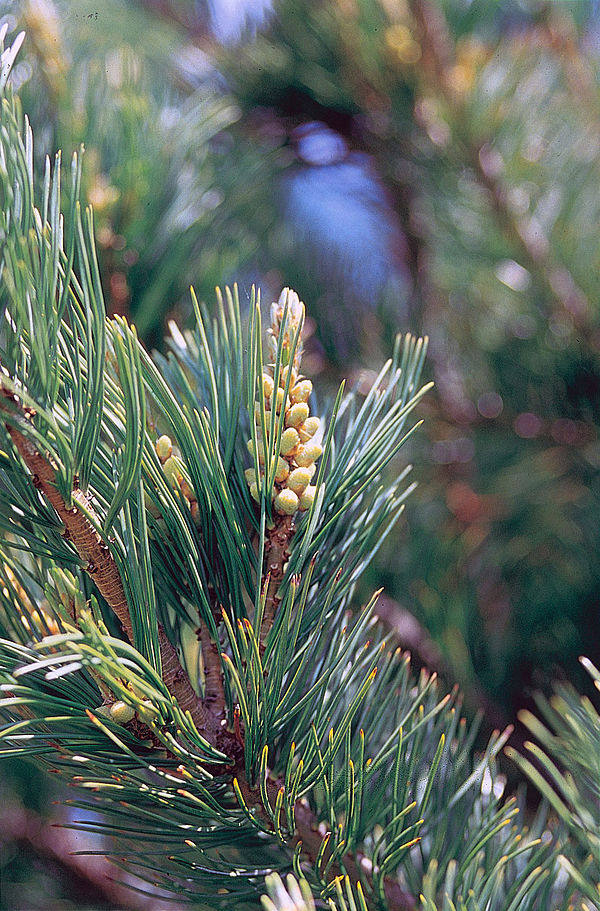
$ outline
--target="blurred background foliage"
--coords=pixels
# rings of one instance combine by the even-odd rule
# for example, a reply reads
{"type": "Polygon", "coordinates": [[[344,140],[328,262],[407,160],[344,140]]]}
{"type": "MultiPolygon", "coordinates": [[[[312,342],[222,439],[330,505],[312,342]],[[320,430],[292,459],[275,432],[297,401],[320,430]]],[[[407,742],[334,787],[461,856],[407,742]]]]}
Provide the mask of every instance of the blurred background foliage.
{"type": "Polygon", "coordinates": [[[577,659],[581,653],[600,663],[599,545],[600,275],[600,8],[594,0],[370,0],[129,0],[0,0],[0,19],[28,33],[13,77],[32,122],[39,156],[63,148],[65,170],[72,150],[85,143],[84,185],[93,204],[107,306],[132,318],[148,345],[160,347],[167,319],[187,322],[189,283],[208,301],[217,282],[238,281],[244,295],[256,281],[267,299],[289,283],[307,302],[310,331],[305,370],[320,375],[322,397],[343,374],[360,385],[387,355],[396,329],[431,335],[429,371],[437,386],[421,409],[426,423],[411,448],[419,483],[399,532],[384,547],[362,593],[386,585],[379,611],[414,656],[463,686],[469,710],[482,709],[491,726],[510,720],[555,678],[568,678],[587,689],[577,659]]]}

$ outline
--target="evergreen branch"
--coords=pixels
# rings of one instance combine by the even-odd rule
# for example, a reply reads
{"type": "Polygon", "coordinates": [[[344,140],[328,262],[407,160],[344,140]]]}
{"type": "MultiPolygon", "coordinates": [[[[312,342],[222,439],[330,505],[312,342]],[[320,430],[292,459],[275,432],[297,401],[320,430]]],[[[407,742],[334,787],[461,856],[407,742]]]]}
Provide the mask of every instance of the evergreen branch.
{"type": "MultiPolygon", "coordinates": [[[[300,844],[304,853],[308,855],[314,863],[322,847],[323,837],[317,830],[316,826],[317,822],[313,813],[300,801],[295,810],[298,834],[294,842],[294,847],[300,844]]],[[[387,911],[417,911],[418,904],[416,898],[400,886],[396,880],[389,876],[384,879],[383,885],[387,911]]],[[[348,876],[355,887],[366,879],[372,886],[372,877],[366,873],[366,868],[361,870],[360,863],[361,855],[344,854],[342,858],[329,867],[328,874],[333,879],[348,876]]],[[[323,861],[325,865],[328,859],[324,857],[323,861]]]]}
{"type": "MultiPolygon", "coordinates": [[[[288,843],[291,850],[301,852],[313,867],[319,862],[322,866],[326,866],[332,854],[332,848],[323,852],[323,845],[327,835],[321,834],[321,822],[305,800],[299,800],[294,808],[295,832],[288,843]]],[[[327,872],[331,880],[348,875],[354,886],[366,880],[371,886],[373,878],[360,868],[361,855],[344,854],[330,865],[327,872]]],[[[396,880],[389,876],[384,878],[384,889],[387,911],[417,911],[417,899],[402,888],[396,880]]],[[[259,797],[258,790],[249,788],[246,776],[241,773],[238,780],[246,805],[259,808],[262,817],[267,819],[262,803],[256,804],[259,797]]],[[[268,799],[271,806],[275,806],[280,788],[285,785],[282,779],[269,777],[266,784],[268,799]]]]}
{"type": "MultiPolygon", "coordinates": [[[[310,413],[311,382],[298,375],[304,306],[288,288],[271,311],[269,358],[263,369],[259,311],[252,300],[246,413],[241,409],[244,353],[238,293],[220,298],[216,319],[208,319],[192,294],[197,330],[173,333],[173,356],[152,359],[129,331],[112,322],[108,360],[99,332],[107,332],[101,289],[94,280],[92,218],[73,234],[66,225],[67,249],[77,250],[80,279],[70,274],[74,259],[58,249],[58,184],[53,184],[52,258],[21,281],[17,254],[25,236],[25,221],[7,248],[6,275],[12,286],[7,348],[14,403],[32,406],[4,419],[15,449],[1,460],[8,473],[9,529],[18,528],[38,575],[30,627],[34,644],[0,641],[2,755],[58,756],[57,765],[88,790],[78,806],[103,810],[102,818],[80,826],[99,829],[134,844],[116,863],[137,868],[150,883],[161,879],[171,891],[212,898],[212,907],[254,895],[266,871],[287,866],[310,879],[314,895],[341,911],[415,911],[418,902],[432,909],[443,891],[453,907],[513,908],[547,881],[553,854],[534,851],[518,869],[513,859],[536,844],[514,826],[515,801],[500,802],[492,764],[507,735],[492,738],[481,762],[471,765],[473,739],[450,696],[439,699],[431,677],[410,678],[407,660],[384,643],[369,606],[353,618],[350,599],[359,577],[402,509],[405,472],[389,483],[383,473],[405,438],[404,423],[425,390],[416,391],[426,343],[406,338],[359,408],[358,395],[338,396],[322,450],[320,419],[310,413]],[[91,602],[55,632],[39,592],[61,595],[51,571],[66,561],[63,550],[45,553],[48,525],[57,537],[56,520],[15,468],[20,456],[84,564],[76,584],[89,595],[85,570],[122,624],[128,641],[111,637],[91,602]],[[204,704],[192,686],[199,645],[192,639],[197,611],[204,670],[204,704]],[[146,393],[164,434],[152,441],[145,421],[146,393]],[[53,322],[50,343],[35,340],[40,314],[53,322]],[[52,261],[58,278],[39,296],[32,295],[52,261]],[[244,485],[244,435],[254,457],[244,485]],[[98,707],[99,685],[118,698],[98,707]],[[174,642],[180,643],[192,681],[180,663],[174,642]],[[233,731],[225,727],[225,703],[233,712],[233,731]],[[140,744],[140,721],[154,737],[140,744]],[[85,492],[71,490],[78,470],[85,492]],[[69,308],[56,308],[56,292],[69,308]],[[65,472],[53,447],[65,455],[65,472]],[[259,532],[258,554],[251,538],[259,532]]],[[[16,168],[26,219],[35,218],[33,168],[16,168]]],[[[21,597],[12,581],[0,600],[18,629],[21,597]]],[[[32,263],[46,244],[24,247],[32,263]]]]}
{"type": "Polygon", "coordinates": [[[504,233],[515,247],[520,250],[520,257],[532,274],[536,275],[551,299],[556,300],[565,311],[573,316],[576,322],[582,327],[587,325],[591,311],[588,299],[564,264],[558,264],[551,255],[550,248],[524,226],[515,222],[514,216],[507,201],[507,194],[491,168],[486,167],[485,142],[470,146],[469,153],[470,163],[481,185],[490,195],[499,224],[504,233]],[[557,281],[558,274],[562,280],[557,281]]]}
{"type": "MultiPolygon", "coordinates": [[[[561,856],[560,861],[580,890],[596,907],[600,899],[600,832],[598,825],[600,806],[600,712],[590,699],[576,691],[572,685],[563,683],[556,686],[554,696],[549,700],[541,696],[536,697],[537,708],[541,718],[528,711],[521,711],[519,718],[536,740],[525,742],[522,755],[511,747],[506,747],[505,752],[527,776],[540,793],[544,795],[572,836],[571,841],[562,848],[569,857],[561,856]]],[[[600,690],[600,673],[590,660],[582,657],[581,663],[590,676],[596,688],[600,690]]]]}
{"type": "MultiPolygon", "coordinates": [[[[84,568],[120,621],[131,642],[133,634],[127,599],[117,567],[108,547],[90,520],[90,516],[97,518],[87,497],[80,490],[73,491],[73,506],[68,508],[56,485],[56,472],[52,465],[14,424],[7,424],[7,430],[23,461],[32,474],[35,486],[46,496],[65,526],[65,530],[80,556],[86,564],[84,568]]],[[[270,827],[271,819],[266,811],[258,789],[250,785],[241,758],[242,746],[231,733],[222,729],[219,716],[199,700],[163,627],[159,624],[159,639],[163,681],[183,712],[189,711],[197,727],[212,744],[238,759],[228,771],[232,780],[237,780],[243,800],[270,827]]],[[[323,838],[319,831],[320,820],[302,800],[294,809],[296,831],[289,844],[292,849],[299,848],[313,866],[319,860],[326,865],[328,857],[323,854],[323,838]]],[[[284,517],[276,525],[277,532],[269,539],[272,543],[267,553],[275,580],[273,587],[269,584],[267,598],[274,614],[277,603],[277,588],[282,577],[287,544],[293,527],[291,517],[284,517]]],[[[389,911],[414,911],[417,903],[389,876],[383,883],[389,911]]],[[[359,861],[350,854],[329,865],[328,874],[334,877],[348,875],[355,884],[361,881],[359,861]]],[[[269,777],[267,781],[268,802],[274,807],[283,784],[283,779],[269,777]]],[[[215,684],[213,680],[206,693],[213,693],[215,684]]],[[[218,674],[220,681],[220,668],[212,667],[218,674]]]]}
{"type": "MultiPolygon", "coordinates": [[[[92,578],[100,592],[119,620],[128,638],[132,641],[133,634],[127,599],[117,567],[108,547],[88,517],[95,514],[87,497],[82,491],[75,489],[72,493],[72,506],[68,507],[57,486],[57,471],[15,424],[7,422],[6,429],[22,460],[31,473],[33,485],[42,493],[53,507],[64,525],[66,537],[71,541],[85,565],[85,569],[92,578]]],[[[6,397],[7,393],[2,389],[2,394],[6,397]]]]}
{"type": "MultiPolygon", "coordinates": [[[[244,807],[249,813],[253,806],[264,827],[271,831],[274,823],[277,827],[275,808],[289,795],[292,802],[288,846],[312,868],[319,879],[330,884],[338,877],[348,876],[354,887],[359,888],[362,882],[370,894],[373,908],[378,906],[377,892],[384,896],[385,906],[394,911],[414,911],[417,899],[390,875],[380,874],[377,891],[367,857],[361,870],[362,855],[354,850],[344,850],[344,844],[350,848],[350,832],[341,840],[337,837],[335,815],[321,807],[313,808],[297,794],[288,774],[277,776],[261,772],[258,779],[263,783],[260,788],[250,785],[244,769],[236,770],[236,781],[244,807]]],[[[336,711],[339,696],[344,692],[331,677],[338,667],[342,673],[353,651],[343,648],[338,662],[330,660],[328,671],[324,671],[323,680],[334,686],[336,696],[330,700],[319,699],[319,689],[314,692],[314,698],[319,707],[325,702],[326,715],[323,720],[329,729],[330,744],[325,753],[326,763],[332,762],[340,746],[350,735],[350,726],[375,676],[375,669],[371,667],[379,652],[367,657],[366,677],[360,690],[345,709],[341,707],[336,711]],[[336,724],[336,733],[333,737],[332,724],[336,724]]],[[[302,791],[309,794],[323,772],[310,773],[309,751],[305,751],[303,762],[302,791]]],[[[258,656],[259,667],[253,670],[251,657],[244,658],[243,654],[237,657],[238,667],[248,666],[250,677],[255,676],[261,681],[264,673],[258,656]]],[[[371,613],[366,610],[361,621],[355,624],[348,642],[357,644],[357,639],[371,613]]],[[[251,640],[253,633],[251,625],[246,623],[244,640],[251,640]]],[[[248,719],[247,729],[251,728],[253,722],[246,706],[243,713],[248,719]]],[[[358,676],[363,678],[362,661],[355,662],[358,676]]],[[[345,682],[349,693],[354,691],[352,679],[347,677],[345,682]]],[[[280,627],[279,632],[282,640],[286,639],[280,627]]],[[[248,645],[248,655],[252,656],[252,648],[248,645]]],[[[330,799],[335,800],[330,787],[330,799]]],[[[236,686],[242,685],[237,677],[236,686]]],[[[255,646],[254,655],[260,652],[255,646]]],[[[321,770],[325,767],[321,759],[321,770]]],[[[362,790],[362,780],[358,788],[362,790]]]]}
{"type": "MultiPolygon", "coordinates": [[[[182,710],[189,708],[195,722],[209,742],[233,760],[225,770],[227,780],[233,782],[240,803],[247,813],[254,814],[256,826],[274,834],[273,825],[277,826],[273,808],[280,806],[285,792],[285,779],[267,774],[263,791],[252,782],[247,768],[248,746],[240,732],[226,731],[221,724],[221,718],[207,705],[202,706],[186,677],[189,699],[186,704],[181,677],[183,673],[174,649],[159,626],[163,678],[182,710]],[[170,645],[169,654],[164,653],[164,640],[170,645]],[[203,713],[198,721],[198,709],[203,713]]],[[[289,847],[308,861],[311,866],[331,883],[332,878],[348,876],[357,889],[362,881],[368,886],[375,902],[384,901],[389,911],[413,911],[417,902],[397,881],[381,872],[376,883],[370,874],[361,871],[360,855],[344,852],[344,844],[333,830],[334,822],[329,823],[334,837],[323,835],[320,814],[292,795],[294,824],[288,842],[289,847]]],[[[56,509],[82,558],[90,561],[95,555],[99,566],[114,559],[95,528],[100,524],[81,492],[77,492],[85,512],[70,512],[56,488],[54,470],[19,430],[13,429],[22,441],[19,451],[31,471],[41,461],[45,486],[40,488],[56,509]],[[69,531],[75,515],[82,526],[81,532],[74,535],[69,531]],[[98,556],[92,546],[106,548],[98,556]]],[[[293,528],[291,515],[277,520],[273,530],[268,533],[265,548],[265,560],[268,580],[264,605],[266,617],[274,619],[279,601],[279,587],[283,578],[288,546],[293,528]]],[[[327,754],[332,761],[345,736],[344,729],[350,734],[350,723],[363,697],[358,693],[352,700],[347,710],[343,711],[340,701],[344,689],[340,689],[328,709],[331,718],[340,708],[339,722],[335,740],[327,754]]],[[[99,589],[113,609],[117,593],[121,594],[123,625],[131,639],[131,622],[124,590],[115,564],[117,587],[107,592],[99,589]]],[[[332,671],[322,675],[323,687],[327,685],[332,671]]],[[[357,663],[356,680],[365,675],[357,663]]],[[[373,673],[367,668],[367,681],[372,679],[373,673]]],[[[212,682],[207,688],[207,696],[213,688],[212,682]]],[[[258,681],[263,677],[258,666],[258,681]]],[[[365,683],[359,692],[366,693],[365,683]]],[[[318,699],[319,687],[313,692],[318,699]]],[[[104,728],[96,718],[94,723],[104,728]]],[[[358,631],[365,624],[358,624],[358,631]]]]}
{"type": "MultiPolygon", "coordinates": [[[[406,607],[383,593],[376,602],[375,611],[378,618],[385,627],[390,629],[398,640],[402,650],[410,653],[413,666],[417,668],[422,667],[439,674],[448,683],[452,678],[452,671],[441,651],[427,631],[406,607]]],[[[480,713],[491,733],[492,728],[504,729],[509,726],[509,720],[504,711],[485,692],[476,682],[470,681],[461,687],[465,703],[473,714],[480,713]]],[[[521,737],[520,732],[516,732],[513,736],[521,737]]]]}
{"type": "MultiPolygon", "coordinates": [[[[72,506],[68,507],[57,486],[56,470],[14,423],[7,423],[6,428],[17,450],[32,476],[32,482],[52,505],[64,525],[65,533],[84,563],[84,568],[121,624],[129,641],[133,643],[133,630],[127,598],[118,568],[108,546],[99,533],[100,522],[87,496],[77,489],[72,492],[72,506]]],[[[198,729],[214,736],[219,732],[219,720],[206,710],[193,689],[187,675],[180,662],[175,648],[168,638],[163,626],[159,622],[158,633],[163,681],[183,712],[189,711],[198,729]]],[[[9,394],[2,388],[4,399],[9,394]]]]}

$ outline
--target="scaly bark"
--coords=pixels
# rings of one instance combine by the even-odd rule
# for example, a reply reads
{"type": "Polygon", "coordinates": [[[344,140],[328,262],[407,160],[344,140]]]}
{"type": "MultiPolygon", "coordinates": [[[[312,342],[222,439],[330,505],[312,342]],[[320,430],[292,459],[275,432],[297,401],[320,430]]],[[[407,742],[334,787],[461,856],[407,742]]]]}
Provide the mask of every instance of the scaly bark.
{"type": "Polygon", "coordinates": [[[280,601],[279,589],[284,576],[284,570],[285,564],[289,558],[289,546],[294,530],[293,516],[286,516],[277,517],[273,528],[268,532],[265,543],[264,566],[265,574],[269,575],[260,635],[260,646],[261,654],[264,653],[265,644],[268,634],[272,628],[280,601]]]}
{"type": "Polygon", "coordinates": [[[196,634],[201,645],[204,673],[204,701],[213,713],[221,718],[225,718],[225,699],[221,661],[217,644],[213,642],[207,625],[200,619],[196,634]]]}
{"type": "MultiPolygon", "coordinates": [[[[79,490],[72,491],[72,506],[67,505],[56,484],[56,469],[16,425],[7,423],[6,428],[15,447],[32,476],[32,482],[53,507],[64,526],[66,535],[85,564],[85,568],[105,600],[118,618],[129,641],[133,643],[133,632],[127,599],[118,568],[108,546],[94,527],[85,512],[94,515],[94,510],[85,493],[79,490]]],[[[168,638],[163,626],[159,623],[158,631],[163,680],[170,693],[184,711],[189,710],[198,729],[209,739],[219,731],[220,723],[204,706],[198,698],[180,661],[175,648],[168,638]]]]}

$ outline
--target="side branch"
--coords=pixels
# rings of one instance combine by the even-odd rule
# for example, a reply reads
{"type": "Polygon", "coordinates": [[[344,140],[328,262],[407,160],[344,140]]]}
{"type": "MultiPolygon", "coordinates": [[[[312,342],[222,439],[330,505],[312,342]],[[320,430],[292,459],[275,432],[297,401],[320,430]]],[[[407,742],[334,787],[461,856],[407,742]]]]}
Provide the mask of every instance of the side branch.
{"type": "MultiPolygon", "coordinates": [[[[85,565],[85,569],[92,579],[108,605],[118,618],[129,641],[133,643],[133,631],[127,598],[120,574],[108,547],[89,520],[82,508],[88,513],[95,513],[84,492],[77,490],[72,493],[73,506],[67,506],[56,484],[56,469],[47,458],[40,453],[32,442],[14,425],[7,423],[6,429],[22,460],[32,474],[32,483],[45,497],[55,510],[64,525],[66,537],[71,541],[85,565]]],[[[194,690],[177,654],[162,625],[158,623],[158,631],[163,680],[167,688],[182,710],[189,711],[196,725],[209,740],[220,732],[220,721],[202,704],[194,690]]]]}
{"type": "MultiPolygon", "coordinates": [[[[507,203],[506,193],[497,176],[486,164],[485,150],[489,143],[484,137],[471,135],[466,128],[460,138],[465,144],[470,164],[481,186],[489,192],[500,229],[519,250],[522,260],[545,288],[551,298],[570,313],[579,329],[585,329],[590,323],[590,307],[588,299],[566,267],[552,256],[552,250],[545,237],[541,239],[531,231],[527,224],[518,222],[507,203]]],[[[455,55],[449,28],[442,6],[427,0],[410,0],[410,6],[422,34],[422,69],[426,77],[454,112],[458,123],[467,124],[467,118],[463,116],[464,100],[458,95],[449,79],[455,55]]],[[[575,81],[578,105],[585,94],[585,74],[579,72],[575,81]]],[[[567,78],[575,73],[569,69],[570,56],[563,47],[564,65],[567,69],[567,78]]]]}
{"type": "Polygon", "coordinates": [[[72,492],[73,507],[67,506],[56,484],[56,470],[26,437],[23,433],[14,426],[7,424],[7,430],[16,449],[32,475],[32,483],[45,497],[54,508],[65,528],[65,535],[73,544],[79,555],[86,565],[85,569],[92,577],[98,589],[119,620],[129,640],[133,639],[132,625],[127,600],[118,569],[108,547],[94,528],[80,507],[83,506],[89,513],[90,505],[83,491],[76,490],[72,492]]]}

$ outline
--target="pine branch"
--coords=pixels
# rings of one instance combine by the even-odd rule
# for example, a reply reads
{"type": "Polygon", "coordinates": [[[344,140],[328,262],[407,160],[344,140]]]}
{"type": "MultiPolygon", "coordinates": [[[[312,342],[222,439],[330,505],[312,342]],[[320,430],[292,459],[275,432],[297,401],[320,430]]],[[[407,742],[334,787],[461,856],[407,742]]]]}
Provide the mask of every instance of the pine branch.
{"type": "MultiPolygon", "coordinates": [[[[84,562],[86,570],[121,623],[128,638],[132,642],[133,632],[126,595],[118,569],[109,549],[88,518],[95,515],[92,505],[82,491],[73,491],[73,507],[67,506],[56,484],[56,469],[13,423],[6,423],[7,430],[23,461],[31,473],[34,484],[53,506],[64,525],[66,533],[84,562]]],[[[222,726],[222,709],[214,710],[221,702],[222,685],[220,668],[209,658],[206,705],[199,699],[180,663],[175,649],[159,623],[159,638],[163,681],[183,712],[188,710],[197,726],[207,740],[234,760],[226,770],[231,780],[236,779],[244,801],[267,828],[271,828],[271,821],[263,805],[259,789],[251,786],[246,773],[243,756],[243,743],[222,726]]],[[[283,577],[289,542],[293,533],[293,516],[283,516],[276,519],[265,545],[265,564],[270,574],[263,620],[263,631],[270,629],[279,603],[278,590],[283,577]]],[[[300,847],[305,858],[314,866],[322,847],[323,837],[319,830],[320,821],[305,802],[297,802],[295,809],[296,830],[290,841],[290,849],[300,847]]],[[[389,911],[413,911],[417,904],[393,879],[385,878],[385,888],[389,911]]],[[[341,862],[332,863],[328,872],[333,876],[349,875],[354,884],[362,880],[358,860],[347,854],[341,862]]],[[[269,801],[273,807],[284,784],[282,779],[269,777],[267,783],[269,801]]],[[[3,389],[4,398],[14,406],[14,398],[3,389]]],[[[204,646],[206,637],[200,634],[204,646]]],[[[327,863],[327,853],[321,863],[327,863]]]]}
{"type": "MultiPolygon", "coordinates": [[[[318,822],[308,807],[300,801],[295,808],[295,816],[298,834],[294,840],[294,846],[301,842],[303,851],[314,863],[321,848],[323,837],[317,830],[318,822]]],[[[387,911],[417,911],[418,904],[417,899],[401,887],[397,881],[390,877],[386,877],[384,881],[384,888],[387,911]]],[[[365,870],[360,870],[360,857],[347,854],[342,857],[342,863],[335,863],[329,868],[332,878],[348,875],[354,886],[364,880],[371,881],[365,870]]],[[[323,863],[327,862],[328,857],[324,857],[323,863]]]]}
{"type": "MultiPolygon", "coordinates": [[[[6,423],[7,430],[22,460],[31,473],[34,486],[42,493],[53,507],[64,525],[65,535],[72,543],[84,563],[84,568],[120,622],[129,641],[133,643],[133,631],[127,598],[117,566],[108,546],[97,531],[89,517],[95,517],[94,508],[82,490],[72,490],[72,506],[68,506],[59,491],[56,481],[56,470],[49,460],[43,456],[14,423],[6,423]]],[[[214,736],[219,730],[219,720],[206,710],[193,689],[188,677],[179,660],[176,650],[168,638],[163,626],[159,622],[158,630],[163,682],[184,713],[189,711],[198,729],[214,736]]],[[[3,388],[2,395],[14,403],[14,398],[3,388]]]]}
{"type": "MultiPolygon", "coordinates": [[[[382,473],[405,440],[404,421],[424,391],[415,393],[426,344],[408,337],[381,373],[362,405],[340,391],[324,438],[308,404],[312,384],[299,376],[303,306],[292,291],[273,305],[268,364],[263,367],[258,304],[252,304],[251,345],[243,344],[237,292],[213,319],[204,319],[196,300],[197,332],[178,336],[172,364],[148,357],[125,324],[111,323],[113,353],[96,339],[106,325],[99,278],[95,290],[64,270],[66,255],[56,246],[54,264],[71,305],[63,318],[56,313],[56,286],[30,307],[31,289],[44,286],[34,268],[26,283],[14,281],[7,362],[17,390],[52,410],[49,434],[13,413],[7,431],[41,494],[54,508],[86,569],[136,647],[107,635],[90,610],[79,612],[79,630],[50,636],[42,623],[28,627],[35,641],[26,643],[16,616],[17,641],[0,643],[1,669],[6,680],[0,752],[46,756],[59,747],[58,765],[89,789],[76,805],[102,809],[107,816],[96,825],[140,846],[120,862],[191,896],[195,887],[221,905],[236,893],[251,895],[263,868],[286,864],[312,866],[312,888],[326,901],[342,888],[368,893],[370,910],[413,911],[448,887],[452,903],[480,880],[482,848],[499,885],[484,886],[489,896],[513,876],[506,864],[522,836],[492,837],[517,811],[481,785],[506,737],[494,738],[478,766],[470,767],[470,739],[449,696],[439,701],[425,674],[411,681],[405,658],[382,643],[368,608],[352,619],[350,600],[357,581],[403,508],[405,472],[388,484],[382,473]],[[99,674],[157,736],[149,750],[138,750],[139,725],[91,708],[99,693],[88,672],[99,674]],[[196,609],[207,684],[204,702],[197,696],[170,639],[188,644],[196,609]],[[146,394],[180,451],[172,460],[149,441],[145,408],[146,394]],[[41,312],[56,326],[50,351],[37,340],[41,312]],[[241,704],[235,707],[233,732],[225,726],[223,685],[241,704]],[[249,418],[254,465],[242,472],[248,458],[238,434],[249,418]],[[247,362],[248,414],[241,412],[242,379],[247,362]],[[205,740],[200,745],[182,712],[188,710],[205,740]],[[94,494],[71,491],[73,471],[94,494]],[[251,533],[259,529],[261,559],[252,547],[251,533]],[[18,717],[22,705],[35,707],[31,717],[18,717]],[[160,868],[147,845],[159,844],[160,868]],[[60,438],[55,461],[47,453],[60,438]],[[156,620],[159,609],[171,638],[156,620]]],[[[36,556],[49,517],[7,457],[8,479],[18,498],[6,497],[8,524],[36,556]],[[19,495],[29,512],[17,512],[19,495]]],[[[35,582],[44,591],[50,563],[74,557],[56,541],[47,563],[43,549],[35,582]]],[[[90,213],[88,236],[75,242],[83,275],[94,240],[90,213]]],[[[58,183],[48,235],[60,239],[58,183]]],[[[15,248],[22,244],[26,226],[15,234],[15,248]]]]}
{"type": "MultiPolygon", "coordinates": [[[[293,850],[299,847],[304,857],[314,866],[321,853],[321,865],[327,864],[331,851],[322,854],[323,834],[318,830],[322,827],[320,821],[310,808],[306,801],[297,801],[294,811],[296,830],[288,846],[293,850]]],[[[398,882],[390,877],[385,877],[384,884],[387,911],[417,911],[418,904],[416,898],[402,888],[398,882]]],[[[328,871],[330,878],[349,876],[353,886],[365,880],[372,881],[366,872],[360,870],[360,857],[346,854],[341,859],[331,864],[328,871]]],[[[234,769],[244,799],[248,806],[254,806],[263,821],[271,823],[263,808],[258,790],[250,787],[242,768],[234,769]]],[[[267,792],[270,804],[275,807],[278,794],[284,786],[282,779],[269,777],[267,781],[267,792]]],[[[376,908],[375,904],[368,907],[376,908]]]]}
{"type": "Polygon", "coordinates": [[[129,640],[133,641],[133,633],[127,600],[118,570],[107,546],[91,523],[86,514],[94,513],[86,495],[81,490],[72,490],[72,506],[67,506],[56,484],[56,470],[53,466],[15,425],[6,423],[6,428],[22,460],[31,473],[33,485],[43,494],[56,511],[65,528],[64,536],[71,541],[85,565],[86,571],[93,579],[100,592],[119,620],[129,640]]]}
{"type": "MultiPolygon", "coordinates": [[[[121,623],[131,642],[133,634],[126,594],[115,562],[107,546],[87,516],[94,515],[93,508],[82,490],[73,491],[73,507],[67,506],[56,485],[56,470],[15,425],[6,423],[7,430],[23,461],[31,473],[34,484],[53,506],[64,525],[66,533],[84,562],[86,570],[121,623]]],[[[270,819],[263,806],[259,789],[251,787],[246,774],[243,759],[243,746],[230,731],[222,727],[222,685],[220,664],[209,658],[207,665],[207,697],[205,705],[197,696],[163,627],[159,623],[159,637],[163,681],[182,710],[189,711],[197,727],[208,741],[234,759],[234,764],[227,769],[231,779],[236,778],[244,800],[249,808],[253,808],[263,823],[270,827],[270,819]]],[[[288,555],[287,549],[293,530],[293,517],[285,516],[278,519],[268,538],[265,560],[270,574],[263,623],[269,617],[268,630],[272,624],[279,601],[277,592],[284,574],[284,565],[288,555]]],[[[290,842],[291,849],[300,846],[303,854],[313,866],[316,862],[324,839],[319,830],[320,822],[305,802],[298,802],[295,808],[296,831],[290,842]]],[[[393,880],[387,877],[384,885],[389,911],[415,911],[417,902],[393,880]]],[[[358,859],[346,854],[341,863],[332,863],[329,873],[334,876],[349,875],[354,884],[362,880],[358,859]]],[[[284,783],[282,779],[268,777],[267,788],[270,803],[274,806],[284,783]]],[[[209,643],[202,653],[209,655],[214,645],[209,643]]],[[[3,389],[5,399],[15,400],[3,389]]],[[[205,637],[201,632],[201,642],[206,646],[205,637]]]]}
{"type": "MultiPolygon", "coordinates": [[[[453,678],[452,669],[435,642],[424,627],[419,622],[414,615],[391,597],[382,594],[376,604],[375,611],[382,624],[393,632],[403,651],[410,653],[413,665],[417,668],[421,667],[436,673],[450,685],[453,678]]],[[[504,730],[509,726],[510,720],[500,706],[492,700],[476,682],[470,681],[463,685],[463,694],[465,703],[473,715],[480,713],[490,734],[493,728],[504,730]]]]}
{"type": "Polygon", "coordinates": [[[507,196],[493,169],[488,166],[485,151],[488,143],[478,143],[469,147],[469,159],[480,183],[490,194],[498,221],[505,235],[521,252],[521,258],[531,272],[537,276],[546,289],[551,299],[555,299],[574,319],[580,327],[587,326],[591,310],[586,296],[578,286],[571,274],[563,264],[558,264],[552,257],[549,244],[527,230],[526,226],[516,223],[507,201],[507,196]]]}
{"type": "MultiPolygon", "coordinates": [[[[60,873],[60,881],[64,879],[63,888],[67,885],[71,899],[76,895],[80,901],[86,900],[95,908],[106,908],[112,911],[151,911],[156,908],[156,896],[144,896],[113,880],[114,869],[108,860],[102,856],[80,854],[81,841],[66,828],[60,827],[60,823],[50,824],[32,811],[10,803],[3,807],[0,819],[0,840],[7,857],[16,850],[20,854],[33,851],[36,865],[41,862],[45,867],[60,873]]],[[[182,906],[169,903],[173,911],[182,906]]]]}

